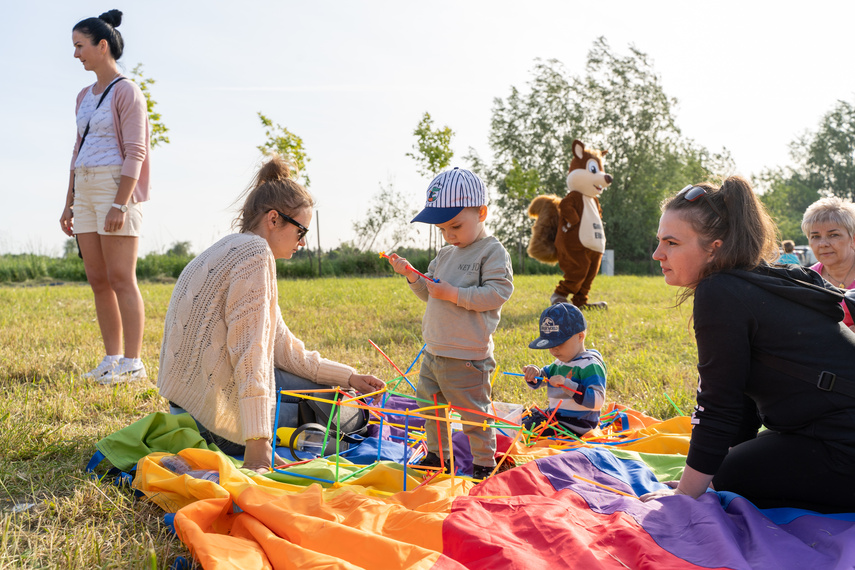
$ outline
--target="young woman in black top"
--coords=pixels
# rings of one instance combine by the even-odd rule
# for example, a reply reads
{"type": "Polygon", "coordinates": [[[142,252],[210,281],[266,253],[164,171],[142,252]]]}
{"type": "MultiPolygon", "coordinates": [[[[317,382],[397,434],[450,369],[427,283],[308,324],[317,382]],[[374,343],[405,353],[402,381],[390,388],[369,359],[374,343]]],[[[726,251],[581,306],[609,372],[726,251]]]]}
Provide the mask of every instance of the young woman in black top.
{"type": "Polygon", "coordinates": [[[762,508],[790,506],[825,512],[855,512],[855,334],[840,322],[843,317],[840,292],[811,270],[795,266],[772,266],[777,254],[776,227],[745,179],[732,176],[719,188],[706,184],[687,187],[663,203],[654,259],[659,261],[667,284],[684,288],[683,300],[694,295],[693,318],[699,361],[698,403],[692,416],[693,430],[685,471],[675,487],[643,496],[644,501],[679,493],[698,498],[709,488],[738,493],[762,508]]]}

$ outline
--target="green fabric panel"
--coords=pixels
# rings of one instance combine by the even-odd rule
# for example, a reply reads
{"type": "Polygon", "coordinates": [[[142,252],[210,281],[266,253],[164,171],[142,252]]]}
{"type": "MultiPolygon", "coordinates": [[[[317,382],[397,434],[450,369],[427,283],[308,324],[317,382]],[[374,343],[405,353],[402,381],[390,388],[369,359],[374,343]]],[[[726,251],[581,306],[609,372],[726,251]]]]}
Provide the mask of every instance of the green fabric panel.
{"type": "Polygon", "coordinates": [[[218,446],[207,444],[200,434],[196,423],[190,414],[182,414],[178,415],[161,412],[155,412],[116,432],[107,436],[96,443],[96,447],[116,468],[126,472],[133,468],[141,458],[153,452],[163,452],[174,453],[187,448],[198,448],[219,451],[218,446]]]}
{"type": "Polygon", "coordinates": [[[646,453],[619,449],[612,447],[607,447],[615,456],[621,459],[626,459],[640,461],[646,464],[660,482],[679,480],[685,467],[686,457],[682,455],[656,454],[646,453]]]}
{"type": "MultiPolygon", "coordinates": [[[[264,474],[265,477],[283,483],[308,486],[314,483],[318,483],[325,487],[329,487],[329,483],[313,480],[299,475],[330,481],[336,481],[336,465],[328,462],[335,462],[335,455],[324,459],[319,459],[296,465],[279,467],[279,469],[288,472],[284,473],[273,471],[264,474]]],[[[340,458],[338,468],[338,480],[342,481],[349,475],[358,471],[363,471],[356,478],[370,470],[365,465],[355,464],[344,458],[340,458]]],[[[383,462],[401,469],[401,465],[388,462],[383,462]]]]}

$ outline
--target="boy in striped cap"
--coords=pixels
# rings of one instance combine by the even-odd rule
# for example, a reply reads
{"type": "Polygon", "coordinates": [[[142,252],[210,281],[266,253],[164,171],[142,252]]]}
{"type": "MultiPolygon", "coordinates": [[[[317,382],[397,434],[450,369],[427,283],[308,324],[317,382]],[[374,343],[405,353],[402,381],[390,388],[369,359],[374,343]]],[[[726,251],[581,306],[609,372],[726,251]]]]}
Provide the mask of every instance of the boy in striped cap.
{"type": "MultiPolygon", "coordinates": [[[[425,279],[414,273],[408,261],[393,253],[389,258],[396,272],[406,277],[412,291],[427,304],[421,328],[426,346],[420,370],[417,397],[424,401],[455,406],[465,421],[483,424],[485,417],[470,410],[489,414],[491,401],[490,379],[495,368],[492,335],[499,323],[501,307],[513,293],[512,265],[508,253],[496,237],[488,236],[484,224],[487,214],[484,184],[478,176],[467,170],[455,168],[438,175],[428,186],[425,207],[412,221],[437,225],[447,243],[429,265],[425,279]]],[[[495,467],[496,438],[492,428],[465,425],[462,430],[468,436],[473,459],[473,478],[484,479],[495,467]]],[[[441,453],[448,468],[449,460],[447,429],[443,422],[437,430],[437,422],[428,421],[426,427],[428,454],[421,465],[441,467],[441,453]]]]}

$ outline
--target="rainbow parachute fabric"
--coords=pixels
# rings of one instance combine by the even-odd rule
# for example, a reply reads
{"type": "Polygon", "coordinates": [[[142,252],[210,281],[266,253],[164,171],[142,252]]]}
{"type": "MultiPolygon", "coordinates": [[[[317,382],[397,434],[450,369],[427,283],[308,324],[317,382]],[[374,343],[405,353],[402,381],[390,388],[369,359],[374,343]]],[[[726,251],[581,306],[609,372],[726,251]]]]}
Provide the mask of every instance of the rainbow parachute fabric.
{"type": "Polygon", "coordinates": [[[249,476],[224,454],[187,441],[188,423],[175,427],[175,416],[156,414],[99,442],[98,447],[115,466],[126,469],[128,457],[140,454],[133,486],[174,516],[174,529],[205,569],[322,568],[500,568],[504,569],[573,568],[852,568],[855,564],[855,514],[823,515],[796,509],[759,510],[748,501],[733,494],[708,492],[698,500],[679,495],[643,504],[637,497],[662,486],[661,481],[678,478],[685,461],[690,429],[688,418],[678,417],[663,422],[620,408],[631,428],[618,444],[599,432],[590,440],[562,446],[545,439],[531,445],[499,435],[499,448],[515,466],[479,483],[465,477],[434,477],[425,483],[422,474],[395,461],[374,462],[367,466],[345,460],[316,459],[268,476],[249,476]],[[176,452],[195,467],[218,471],[219,483],[178,475],[160,466],[166,451],[176,452]],[[302,475],[342,482],[323,486],[302,475]]]}

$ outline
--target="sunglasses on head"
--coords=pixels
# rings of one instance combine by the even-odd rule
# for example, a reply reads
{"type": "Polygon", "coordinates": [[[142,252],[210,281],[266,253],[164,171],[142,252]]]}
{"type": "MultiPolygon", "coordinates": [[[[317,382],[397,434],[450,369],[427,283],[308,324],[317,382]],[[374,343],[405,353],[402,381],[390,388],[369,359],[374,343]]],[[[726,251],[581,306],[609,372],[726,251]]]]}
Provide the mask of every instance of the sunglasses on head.
{"type": "Polygon", "coordinates": [[[707,198],[705,201],[711,208],[719,218],[723,219],[722,214],[718,208],[710,199],[710,194],[705,188],[698,186],[688,185],[679,192],[678,192],[677,196],[683,195],[686,200],[694,203],[698,198],[703,197],[707,198]]]}
{"type": "Polygon", "coordinates": [[[286,215],[276,210],[277,214],[281,217],[286,221],[298,228],[298,241],[302,240],[306,236],[309,231],[309,229],[289,216],[286,215]]]}

